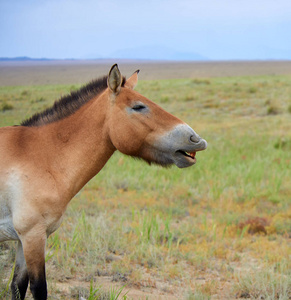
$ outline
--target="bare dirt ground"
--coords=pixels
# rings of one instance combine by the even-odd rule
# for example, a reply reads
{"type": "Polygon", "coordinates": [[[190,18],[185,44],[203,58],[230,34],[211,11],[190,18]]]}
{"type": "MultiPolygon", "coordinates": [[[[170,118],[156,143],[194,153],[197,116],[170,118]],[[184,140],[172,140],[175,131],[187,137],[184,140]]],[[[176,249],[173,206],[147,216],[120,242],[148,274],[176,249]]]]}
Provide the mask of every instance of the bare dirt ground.
{"type": "Polygon", "coordinates": [[[82,84],[101,76],[107,74],[110,68],[114,63],[118,63],[122,73],[129,76],[137,69],[141,69],[140,78],[144,80],[187,78],[216,77],[242,76],[255,75],[284,75],[291,74],[291,61],[226,61],[216,62],[212,61],[206,62],[178,62],[156,61],[148,61],[106,60],[85,60],[81,61],[75,60],[56,61],[38,61],[16,62],[0,62],[0,86],[59,84],[82,84]]]}

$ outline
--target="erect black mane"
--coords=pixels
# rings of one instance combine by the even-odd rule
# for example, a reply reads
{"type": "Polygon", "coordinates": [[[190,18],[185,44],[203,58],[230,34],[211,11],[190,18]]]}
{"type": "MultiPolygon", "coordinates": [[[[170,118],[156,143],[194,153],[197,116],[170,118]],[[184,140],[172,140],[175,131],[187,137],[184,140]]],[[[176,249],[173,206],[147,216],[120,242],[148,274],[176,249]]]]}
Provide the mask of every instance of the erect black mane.
{"type": "MultiPolygon", "coordinates": [[[[34,115],[26,120],[22,121],[21,126],[26,126],[31,127],[36,126],[40,126],[58,121],[67,117],[71,115],[77,111],[81,107],[88,102],[95,96],[96,96],[102,92],[107,88],[107,81],[108,75],[93,81],[82,87],[79,90],[71,92],[71,93],[54,102],[53,106],[39,113],[34,114],[34,115]]],[[[122,86],[124,86],[126,80],[123,76],[122,86]]]]}

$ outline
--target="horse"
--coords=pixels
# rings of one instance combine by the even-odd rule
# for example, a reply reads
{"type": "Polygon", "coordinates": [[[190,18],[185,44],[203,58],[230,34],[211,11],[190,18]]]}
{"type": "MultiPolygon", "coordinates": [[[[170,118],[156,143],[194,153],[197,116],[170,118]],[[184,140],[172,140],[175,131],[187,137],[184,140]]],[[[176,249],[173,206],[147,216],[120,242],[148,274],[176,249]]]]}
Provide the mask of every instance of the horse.
{"type": "Polygon", "coordinates": [[[16,261],[11,287],[12,299],[24,299],[29,284],[33,298],[37,300],[47,299],[47,288],[45,266],[45,248],[47,239],[60,225],[65,211],[70,201],[90,179],[94,177],[103,167],[116,150],[126,155],[141,159],[150,164],[154,163],[163,166],[175,165],[181,169],[196,164],[196,152],[206,149],[207,143],[188,125],[134,90],[138,80],[139,69],[127,79],[121,75],[117,63],[110,70],[108,75],[93,81],[68,95],[62,97],[51,107],[34,115],[17,126],[0,127],[0,242],[11,240],[17,241],[16,261]]]}

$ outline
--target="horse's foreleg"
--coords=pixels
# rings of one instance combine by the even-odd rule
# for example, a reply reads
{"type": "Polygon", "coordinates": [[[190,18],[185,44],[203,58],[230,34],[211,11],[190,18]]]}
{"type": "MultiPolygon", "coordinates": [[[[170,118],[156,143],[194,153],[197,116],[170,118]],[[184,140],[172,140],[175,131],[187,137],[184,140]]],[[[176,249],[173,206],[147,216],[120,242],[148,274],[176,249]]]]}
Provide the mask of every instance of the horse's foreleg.
{"type": "Polygon", "coordinates": [[[30,289],[35,300],[47,300],[47,288],[45,270],[45,254],[46,234],[40,228],[35,228],[27,233],[22,238],[23,251],[26,263],[30,284],[30,289]]]}
{"type": "Polygon", "coordinates": [[[24,256],[21,242],[19,240],[16,255],[16,260],[14,274],[11,286],[12,295],[12,299],[14,300],[18,299],[22,300],[26,297],[25,296],[27,290],[28,284],[29,279],[24,256]]]}

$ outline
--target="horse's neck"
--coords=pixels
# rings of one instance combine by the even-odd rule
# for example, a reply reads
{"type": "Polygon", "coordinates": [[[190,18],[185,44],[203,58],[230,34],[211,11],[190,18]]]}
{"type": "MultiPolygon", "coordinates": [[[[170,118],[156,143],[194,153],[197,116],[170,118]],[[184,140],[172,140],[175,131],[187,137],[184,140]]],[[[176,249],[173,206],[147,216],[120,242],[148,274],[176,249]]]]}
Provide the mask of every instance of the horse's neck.
{"type": "Polygon", "coordinates": [[[56,178],[59,178],[66,190],[72,191],[70,197],[74,195],[93,177],[100,171],[111,156],[115,150],[109,139],[106,124],[106,108],[102,104],[97,108],[93,106],[99,105],[94,101],[83,106],[74,114],[67,118],[51,124],[47,128],[47,133],[50,137],[52,148],[51,158],[52,162],[52,171],[56,173],[56,178]]]}

